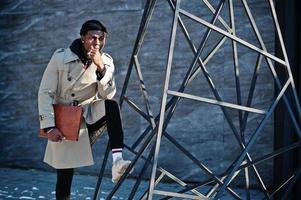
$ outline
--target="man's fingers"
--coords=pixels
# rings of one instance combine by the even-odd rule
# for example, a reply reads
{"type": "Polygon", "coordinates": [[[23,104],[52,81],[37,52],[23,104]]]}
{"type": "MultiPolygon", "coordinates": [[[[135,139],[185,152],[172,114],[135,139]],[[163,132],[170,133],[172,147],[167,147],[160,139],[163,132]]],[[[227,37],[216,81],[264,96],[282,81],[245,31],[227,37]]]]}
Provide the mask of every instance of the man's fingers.
{"type": "Polygon", "coordinates": [[[90,54],[91,56],[95,56],[97,53],[97,51],[91,51],[90,54]]]}
{"type": "Polygon", "coordinates": [[[56,142],[63,140],[61,139],[65,139],[65,138],[61,132],[56,128],[54,130],[49,133],[48,132],[48,137],[51,141],[56,142]]]}
{"type": "Polygon", "coordinates": [[[52,135],[48,137],[48,139],[54,142],[58,142],[58,137],[56,135],[52,135]]]}
{"type": "Polygon", "coordinates": [[[64,135],[61,133],[62,132],[58,130],[58,132],[60,139],[65,139],[64,135]]]}
{"type": "Polygon", "coordinates": [[[62,140],[63,139],[63,135],[59,129],[56,129],[55,131],[56,137],[57,135],[58,140],[62,140]]]}

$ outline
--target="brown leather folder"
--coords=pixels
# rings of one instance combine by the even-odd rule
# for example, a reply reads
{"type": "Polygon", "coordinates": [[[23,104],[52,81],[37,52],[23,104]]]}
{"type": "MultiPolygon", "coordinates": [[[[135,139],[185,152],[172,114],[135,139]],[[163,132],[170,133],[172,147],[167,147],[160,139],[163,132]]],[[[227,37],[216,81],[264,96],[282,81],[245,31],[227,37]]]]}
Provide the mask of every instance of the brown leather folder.
{"type": "MultiPolygon", "coordinates": [[[[53,107],[54,107],[55,121],[55,125],[62,133],[66,139],[67,140],[77,141],[79,136],[79,131],[80,129],[83,110],[83,108],[79,106],[74,106],[59,104],[54,104],[53,107]]],[[[46,132],[42,129],[40,129],[39,134],[40,137],[47,137],[47,136],[46,132]]]]}

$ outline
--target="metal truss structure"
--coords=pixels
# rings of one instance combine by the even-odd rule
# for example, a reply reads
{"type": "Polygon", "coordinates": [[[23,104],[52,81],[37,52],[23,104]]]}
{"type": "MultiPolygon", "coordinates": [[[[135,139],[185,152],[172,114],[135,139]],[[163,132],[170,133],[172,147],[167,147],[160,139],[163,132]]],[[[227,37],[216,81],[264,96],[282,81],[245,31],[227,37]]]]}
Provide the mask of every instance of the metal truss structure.
{"type": "MultiPolygon", "coordinates": [[[[273,0],[267,0],[274,24],[277,36],[280,42],[283,58],[277,57],[268,52],[248,4],[247,0],[239,0],[248,18],[260,48],[236,36],[233,7],[233,0],[220,0],[216,8],[211,5],[208,0],[202,0],[212,13],[211,21],[207,21],[181,8],[181,0],[166,0],[174,14],[171,33],[160,111],[155,117],[150,107],[148,91],[144,83],[143,74],[139,62],[138,55],[143,43],[144,38],[155,7],[156,0],[147,0],[145,7],[123,87],[120,100],[120,107],[125,102],[137,113],[143,117],[149,124],[133,145],[124,145],[130,152],[134,153],[135,157],[123,176],[105,199],[112,199],[114,195],[139,159],[144,160],[144,164],[128,197],[122,197],[129,199],[151,199],[155,196],[162,196],[166,199],[177,197],[183,199],[220,199],[225,192],[235,199],[246,199],[237,193],[230,185],[240,172],[251,170],[254,174],[257,182],[266,199],[272,199],[275,194],[281,190],[283,199],[287,196],[297,180],[301,177],[301,168],[298,169],[280,185],[269,190],[257,169],[258,164],[295,149],[301,146],[301,136],[300,125],[298,121],[301,117],[301,110],[285,48],[275,10],[273,0]],[[224,173],[215,175],[205,164],[200,161],[165,130],[181,98],[219,106],[240,147],[240,153],[224,173]],[[284,102],[297,136],[299,140],[295,143],[272,152],[255,159],[251,158],[249,151],[256,141],[267,121],[271,116],[280,100],[284,102]],[[222,98],[206,68],[206,63],[211,59],[226,40],[231,40],[235,73],[237,104],[225,102],[222,98]],[[206,174],[211,178],[198,183],[190,184],[186,183],[176,176],[158,165],[158,157],[160,153],[161,140],[163,136],[169,141],[206,174]],[[170,81],[177,27],[183,32],[194,56],[193,62],[189,66],[180,86],[177,91],[170,90],[170,81]],[[274,79],[277,90],[277,94],[267,110],[258,109],[251,106],[260,66],[264,59],[274,79]],[[243,105],[241,97],[237,45],[239,44],[257,53],[257,58],[246,105],[243,105]],[[202,72],[206,79],[216,99],[206,98],[185,93],[185,88],[189,85],[196,75],[202,72]],[[126,96],[127,88],[134,66],[144,101],[146,112],[136,105],[134,100],[126,96]],[[182,20],[182,15],[206,27],[206,31],[201,40],[200,44],[196,49],[182,20]],[[165,175],[183,187],[182,191],[174,192],[158,190],[156,186],[165,175]],[[250,113],[254,113],[262,116],[261,121],[249,139],[244,138],[244,133],[250,113]],[[140,185],[142,177],[150,166],[152,167],[149,187],[140,198],[136,195],[140,185]],[[212,32],[219,33],[222,37],[210,51],[206,57],[202,58],[201,54],[204,50],[209,37],[212,32]],[[283,83],[279,80],[275,68],[275,64],[285,68],[287,73],[287,80],[283,83]],[[234,122],[229,113],[229,108],[237,110],[239,115],[239,121],[240,131],[235,127],[234,122]],[[230,25],[221,17],[220,12],[227,1],[230,25]],[[204,195],[198,189],[204,186],[211,187],[204,195]],[[215,24],[218,20],[224,27],[220,28],[215,24]],[[292,101],[288,100],[288,94],[293,96],[292,101]],[[167,96],[171,97],[169,101],[167,96]]],[[[96,187],[94,199],[99,199],[100,186],[110,150],[108,145],[106,151],[96,187]]],[[[247,199],[251,199],[248,185],[246,183],[247,199]]],[[[244,178],[249,179],[247,172],[244,178]]]]}

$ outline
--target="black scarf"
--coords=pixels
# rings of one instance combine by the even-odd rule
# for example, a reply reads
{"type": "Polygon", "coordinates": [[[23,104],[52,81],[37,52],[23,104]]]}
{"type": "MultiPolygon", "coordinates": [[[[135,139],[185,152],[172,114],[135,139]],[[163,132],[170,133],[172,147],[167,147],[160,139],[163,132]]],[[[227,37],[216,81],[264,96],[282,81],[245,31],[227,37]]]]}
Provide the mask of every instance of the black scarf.
{"type": "Polygon", "coordinates": [[[86,65],[88,64],[88,66],[92,63],[88,63],[91,62],[91,59],[88,59],[84,51],[83,46],[83,45],[80,39],[77,39],[73,41],[70,47],[71,51],[77,55],[84,65],[86,65]]]}

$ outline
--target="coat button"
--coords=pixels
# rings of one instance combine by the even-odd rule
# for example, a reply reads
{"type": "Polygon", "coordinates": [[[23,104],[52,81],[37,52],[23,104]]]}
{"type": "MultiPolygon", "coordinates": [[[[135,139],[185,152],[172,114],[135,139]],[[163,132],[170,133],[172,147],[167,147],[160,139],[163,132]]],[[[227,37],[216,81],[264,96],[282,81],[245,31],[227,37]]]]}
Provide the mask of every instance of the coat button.
{"type": "Polygon", "coordinates": [[[73,79],[70,77],[69,76],[67,80],[70,81],[73,79]]]}
{"type": "Polygon", "coordinates": [[[73,97],[76,95],[73,93],[70,95],[73,97]]]}

